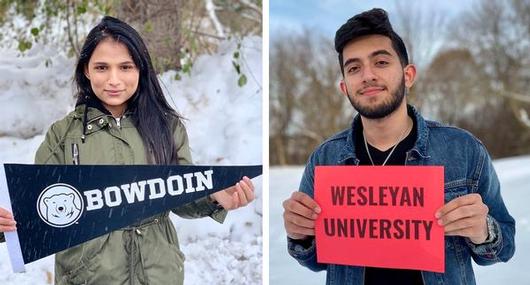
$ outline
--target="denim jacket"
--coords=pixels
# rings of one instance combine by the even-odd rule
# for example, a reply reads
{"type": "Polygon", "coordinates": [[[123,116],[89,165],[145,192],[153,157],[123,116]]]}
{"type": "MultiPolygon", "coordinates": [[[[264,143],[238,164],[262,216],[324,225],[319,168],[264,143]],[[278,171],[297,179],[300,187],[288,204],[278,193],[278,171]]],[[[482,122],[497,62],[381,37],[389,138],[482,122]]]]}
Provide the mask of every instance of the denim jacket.
{"type": "MultiPolygon", "coordinates": [[[[478,265],[489,265],[500,261],[506,262],[513,256],[515,249],[514,239],[515,231],[515,222],[508,212],[501,196],[499,182],[490,158],[483,144],[469,133],[461,129],[442,125],[436,122],[424,120],[413,107],[408,106],[409,115],[417,122],[417,137],[415,145],[406,155],[406,165],[444,165],[444,197],[445,203],[457,197],[471,193],[479,193],[489,209],[488,215],[492,218],[497,238],[489,243],[475,245],[467,238],[456,236],[445,236],[445,274],[425,271],[421,272],[425,285],[443,284],[458,285],[471,285],[476,283],[471,262],[471,257],[478,265]]],[[[359,116],[354,119],[352,127],[335,135],[324,142],[310,156],[301,181],[299,190],[313,197],[314,170],[316,165],[358,165],[359,161],[355,155],[354,134],[359,116]]],[[[313,237],[312,241],[299,242],[288,238],[288,251],[300,264],[314,271],[327,270],[326,284],[355,285],[364,285],[364,267],[317,263],[315,242],[313,237]]]]}

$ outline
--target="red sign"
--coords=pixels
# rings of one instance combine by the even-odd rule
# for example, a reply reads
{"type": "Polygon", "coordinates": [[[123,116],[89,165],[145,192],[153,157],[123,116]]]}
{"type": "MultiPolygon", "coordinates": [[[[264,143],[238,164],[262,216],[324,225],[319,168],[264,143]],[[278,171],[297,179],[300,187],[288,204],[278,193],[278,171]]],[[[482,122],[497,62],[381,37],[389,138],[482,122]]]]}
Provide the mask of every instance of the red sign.
{"type": "Polygon", "coordinates": [[[444,272],[444,228],[438,225],[434,214],[444,203],[444,171],[442,166],[317,166],[315,172],[315,199],[322,210],[316,222],[317,261],[321,263],[376,267],[423,270],[427,271],[444,272]]]}

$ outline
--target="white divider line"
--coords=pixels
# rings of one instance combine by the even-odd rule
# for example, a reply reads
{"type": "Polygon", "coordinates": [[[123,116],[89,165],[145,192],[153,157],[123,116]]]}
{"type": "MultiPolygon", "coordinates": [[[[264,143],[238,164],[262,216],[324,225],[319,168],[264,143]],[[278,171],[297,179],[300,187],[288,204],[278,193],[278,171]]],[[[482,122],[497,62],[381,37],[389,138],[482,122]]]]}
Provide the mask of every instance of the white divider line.
{"type": "MultiPolygon", "coordinates": [[[[19,240],[17,230],[12,232],[6,232],[4,233],[7,245],[9,255],[13,271],[17,273],[20,272],[25,272],[25,267],[19,240]]],[[[5,171],[4,164],[0,164],[0,207],[12,212],[10,197],[7,183],[5,171]]]]}

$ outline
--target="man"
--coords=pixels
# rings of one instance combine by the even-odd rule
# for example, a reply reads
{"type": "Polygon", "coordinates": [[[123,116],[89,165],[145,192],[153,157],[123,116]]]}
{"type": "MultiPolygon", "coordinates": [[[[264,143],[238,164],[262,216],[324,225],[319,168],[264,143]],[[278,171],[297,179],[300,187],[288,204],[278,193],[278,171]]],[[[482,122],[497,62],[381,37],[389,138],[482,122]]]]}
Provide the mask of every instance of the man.
{"type": "Polygon", "coordinates": [[[326,140],[313,152],[306,166],[299,190],[284,202],[284,222],[288,237],[288,252],[301,264],[314,271],[327,270],[327,284],[467,284],[476,284],[470,258],[478,264],[487,265],[501,261],[505,262],[513,256],[515,248],[514,242],[515,222],[508,212],[501,197],[499,182],[489,156],[483,144],[466,131],[423,119],[412,106],[407,105],[406,91],[413,86],[416,74],[416,66],[409,64],[406,48],[401,38],[393,30],[385,11],[381,9],[373,9],[352,17],[336,32],[335,43],[343,78],[340,82],[340,89],[359,113],[353,121],[352,127],[326,140]],[[325,264],[317,263],[314,234],[315,221],[321,210],[313,199],[314,170],[316,165],[443,165],[445,170],[445,205],[432,214],[445,231],[445,274],[415,270],[406,270],[325,264]]]}

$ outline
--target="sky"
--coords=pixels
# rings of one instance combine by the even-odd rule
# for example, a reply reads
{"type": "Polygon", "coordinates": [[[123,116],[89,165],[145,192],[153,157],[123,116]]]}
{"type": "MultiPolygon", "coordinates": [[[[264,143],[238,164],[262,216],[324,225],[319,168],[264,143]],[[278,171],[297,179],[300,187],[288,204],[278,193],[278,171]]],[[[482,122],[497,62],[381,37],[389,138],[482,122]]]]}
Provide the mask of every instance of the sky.
{"type": "MultiPolygon", "coordinates": [[[[333,38],[336,30],[351,17],[356,14],[377,7],[385,9],[389,14],[391,22],[396,10],[395,2],[404,0],[377,0],[373,1],[353,0],[307,0],[303,1],[283,0],[270,0],[270,12],[269,16],[270,28],[270,36],[272,40],[280,31],[301,31],[303,26],[321,33],[326,37],[333,38]]],[[[427,11],[431,9],[436,9],[450,17],[456,15],[460,12],[472,6],[475,0],[447,0],[443,1],[429,0],[406,0],[406,2],[411,8],[427,11]]]]}

